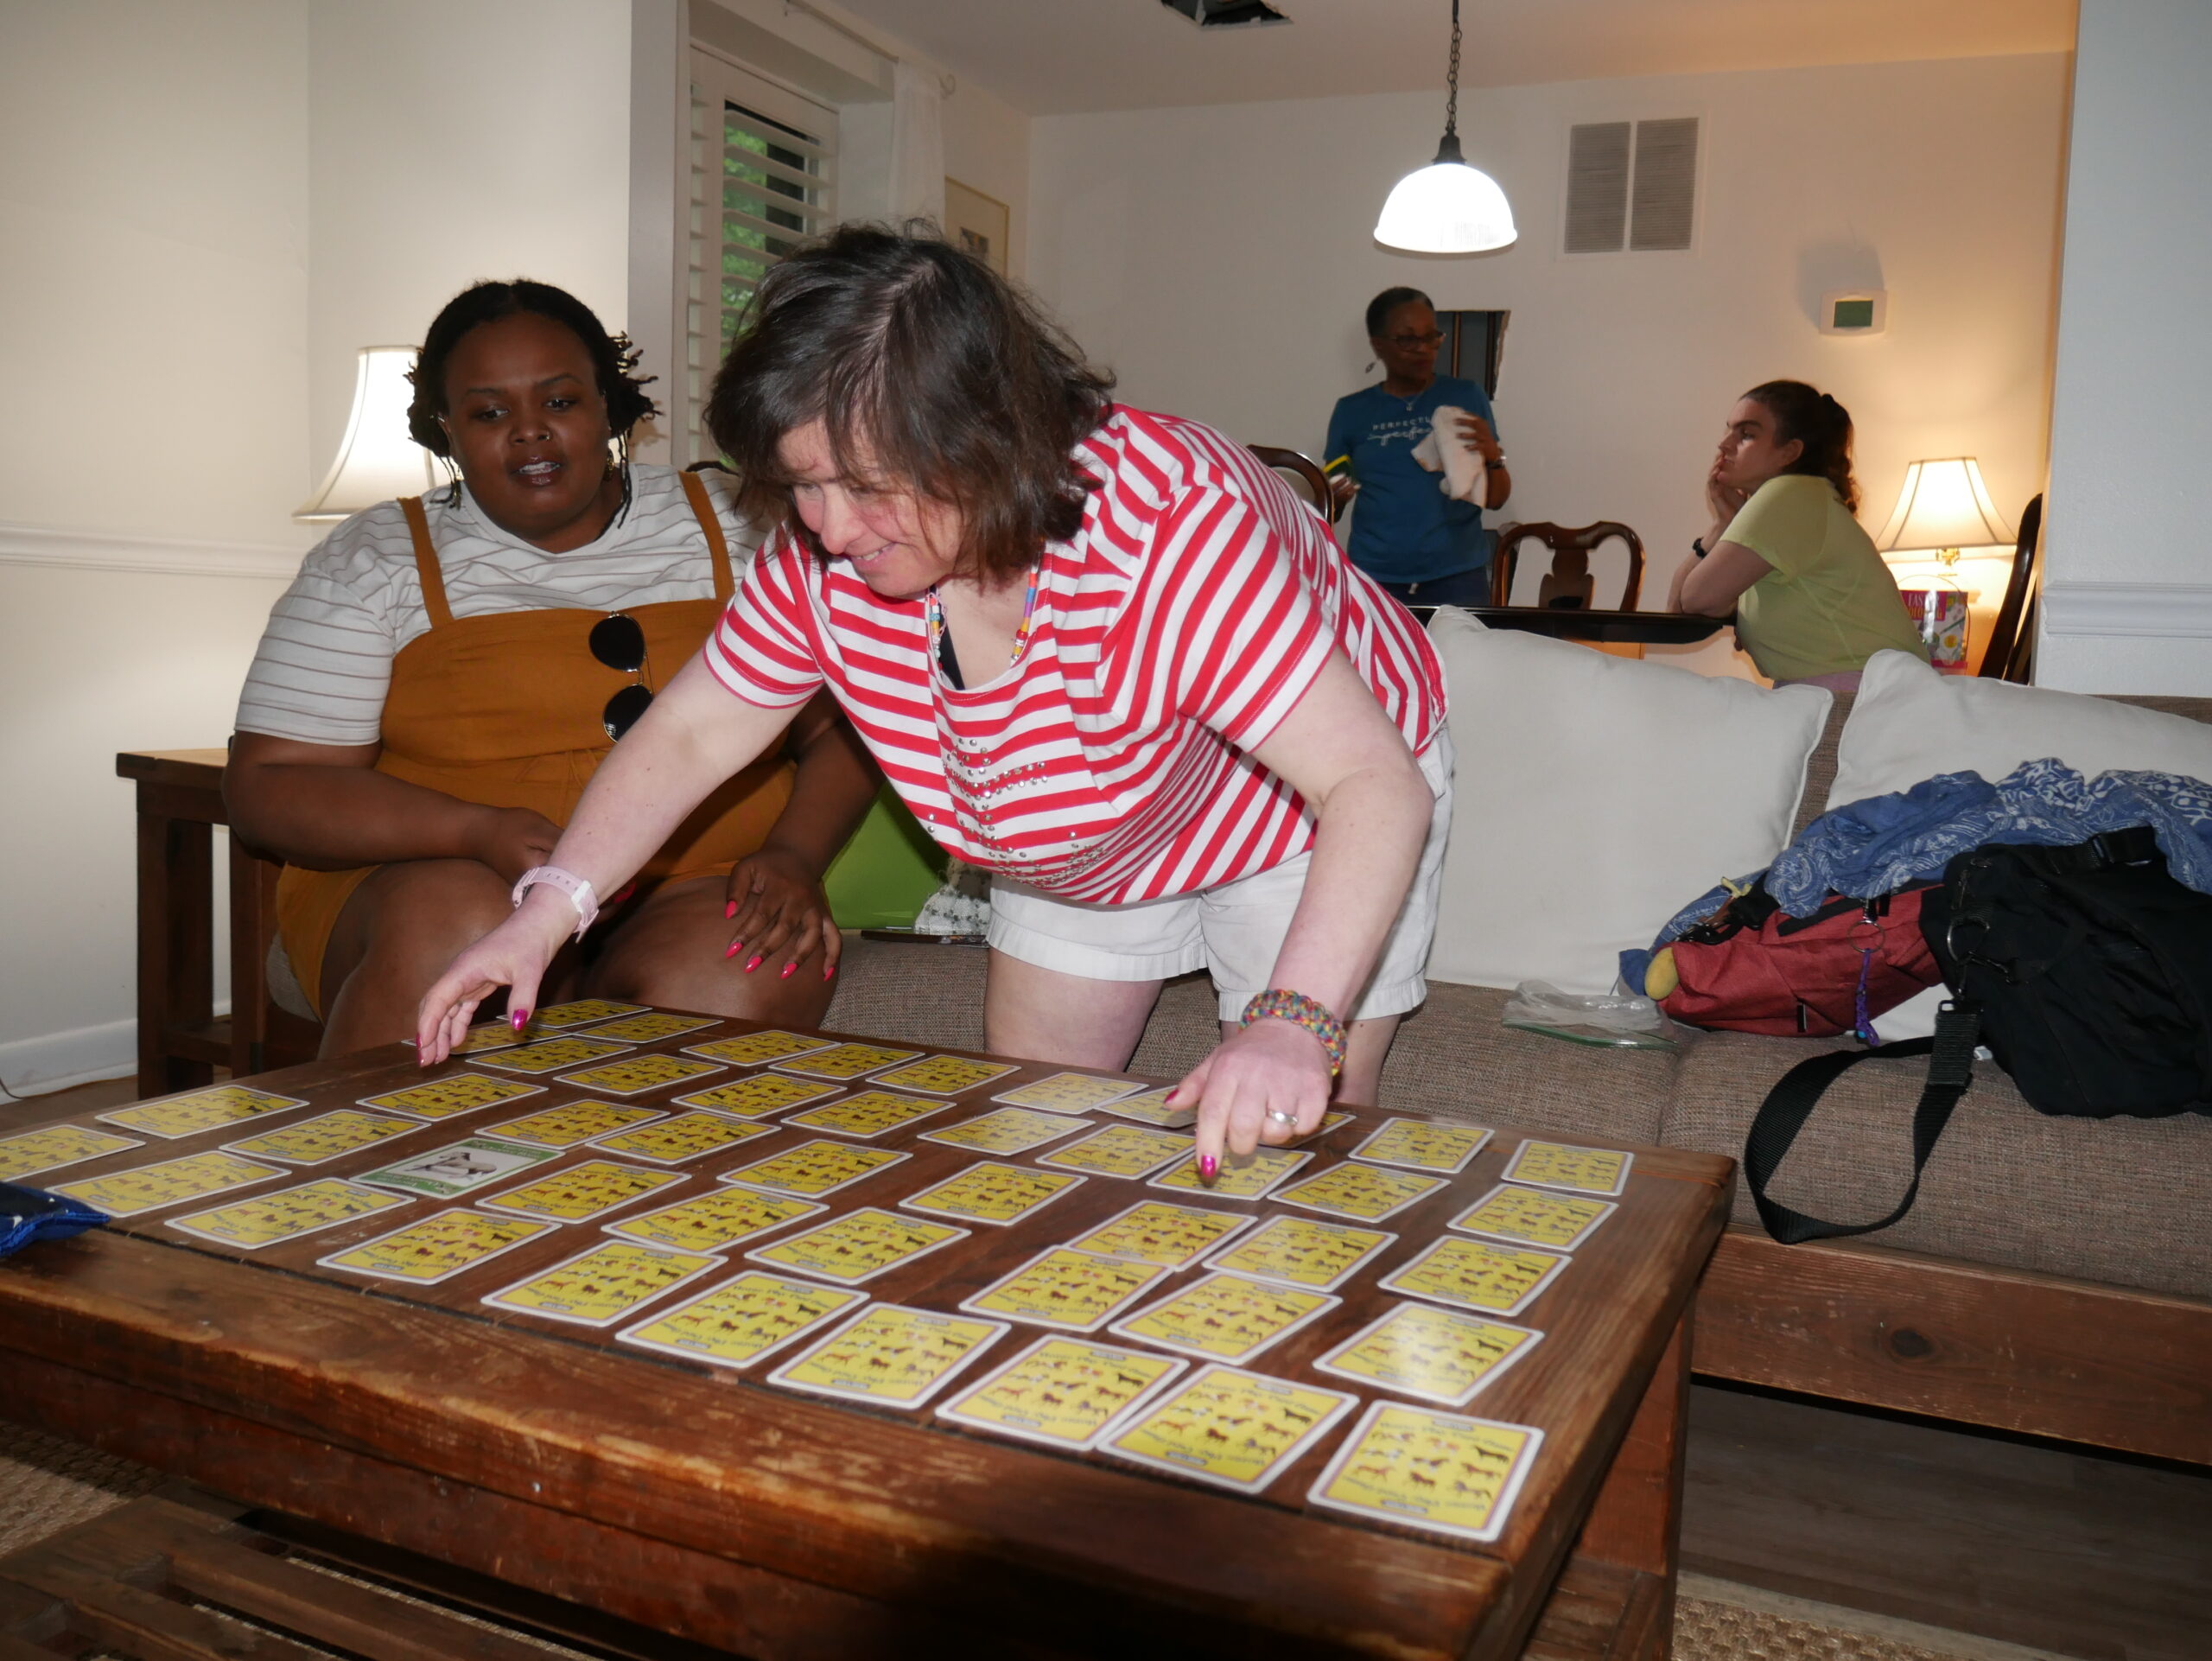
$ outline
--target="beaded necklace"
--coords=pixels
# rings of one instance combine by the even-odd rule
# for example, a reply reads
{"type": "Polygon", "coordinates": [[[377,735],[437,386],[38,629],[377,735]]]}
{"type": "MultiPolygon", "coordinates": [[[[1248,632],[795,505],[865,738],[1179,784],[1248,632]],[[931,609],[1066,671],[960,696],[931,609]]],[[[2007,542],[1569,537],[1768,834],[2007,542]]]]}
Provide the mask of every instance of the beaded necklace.
{"type": "MultiPolygon", "coordinates": [[[[1021,620],[1016,632],[1008,666],[1019,662],[1033,630],[1040,589],[1042,562],[1032,567],[1027,580],[1021,620]]],[[[937,589],[933,584],[925,595],[925,618],[929,653],[932,663],[941,663],[945,627],[944,614],[937,589]]]]}

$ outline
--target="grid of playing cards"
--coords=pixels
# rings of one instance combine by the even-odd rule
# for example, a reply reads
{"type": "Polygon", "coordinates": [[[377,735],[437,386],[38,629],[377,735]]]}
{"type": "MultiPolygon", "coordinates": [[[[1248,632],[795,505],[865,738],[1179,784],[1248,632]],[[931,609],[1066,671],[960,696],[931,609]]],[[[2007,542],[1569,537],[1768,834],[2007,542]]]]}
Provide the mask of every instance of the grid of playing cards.
{"type": "Polygon", "coordinates": [[[740,1376],[770,1391],[787,1391],[1459,1540],[1496,1540],[1545,1441],[1538,1393],[1509,1389],[1518,1418],[1475,1411],[1500,1382],[1542,1375],[1548,1302],[1629,1194],[1631,1153],[1368,1110],[1334,1110],[1302,1138],[1200,1175],[1193,1150],[1195,1111],[1138,1081],[588,1000],[540,1009],[521,1035],[487,1024],[448,1063],[362,1093],[221,1085],[0,1138],[0,1181],[34,1181],[105,1212],[124,1229],[395,1296],[740,1376]]]}

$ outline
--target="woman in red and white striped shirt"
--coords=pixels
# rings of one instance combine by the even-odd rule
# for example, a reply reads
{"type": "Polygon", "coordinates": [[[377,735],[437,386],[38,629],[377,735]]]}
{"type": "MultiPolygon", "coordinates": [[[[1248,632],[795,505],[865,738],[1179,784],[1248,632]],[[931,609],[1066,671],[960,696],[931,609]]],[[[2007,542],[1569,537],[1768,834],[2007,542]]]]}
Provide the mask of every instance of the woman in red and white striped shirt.
{"type": "Polygon", "coordinates": [[[525,1012],[551,951],[714,783],[746,764],[825,683],[906,803],[948,851],[994,874],[987,1041],[1000,1053],[1106,1070],[1127,1065],[1164,977],[1207,966],[1220,994],[1225,1041],[1184,1081],[1179,1100],[1198,1102],[1200,1166],[1310,1132],[1332,1094],[1371,1104],[1397,1017],[1420,1002],[1451,796],[1441,671],[1413,618],[1347,563],[1322,522],[1244,448],[1198,423],[1113,404],[1108,381],[1003,281],[940,241],[850,227],[788,258],[771,273],[714,389],[708,423],[742,477],[755,523],[780,522],[702,654],[660,696],[587,791],[542,882],[526,892],[514,918],[461,957],[423,1002],[420,1037],[425,1064],[442,1060],[482,998],[505,983],[525,1012]]]}

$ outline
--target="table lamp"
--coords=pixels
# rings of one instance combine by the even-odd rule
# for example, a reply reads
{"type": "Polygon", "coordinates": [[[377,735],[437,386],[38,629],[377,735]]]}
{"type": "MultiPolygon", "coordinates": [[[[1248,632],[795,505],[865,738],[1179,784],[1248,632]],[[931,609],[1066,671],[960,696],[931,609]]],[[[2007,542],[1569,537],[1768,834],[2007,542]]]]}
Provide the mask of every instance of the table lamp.
{"type": "Polygon", "coordinates": [[[414,391],[406,376],[417,354],[416,347],[382,346],[360,349],[352,410],[338,453],[319,488],[292,516],[302,522],[335,522],[383,501],[424,493],[438,482],[432,455],[410,438],[406,415],[414,391]]]}
{"type": "Polygon", "coordinates": [[[1955,573],[1963,548],[2010,544],[2014,538],[1997,513],[1974,457],[1916,460],[1909,464],[1897,506],[1876,543],[1884,556],[1904,552],[1934,552],[1942,569],[1938,588],[1899,589],[1929,651],[1931,664],[1942,672],[1964,673],[1967,650],[1967,596],[1955,573]]]}

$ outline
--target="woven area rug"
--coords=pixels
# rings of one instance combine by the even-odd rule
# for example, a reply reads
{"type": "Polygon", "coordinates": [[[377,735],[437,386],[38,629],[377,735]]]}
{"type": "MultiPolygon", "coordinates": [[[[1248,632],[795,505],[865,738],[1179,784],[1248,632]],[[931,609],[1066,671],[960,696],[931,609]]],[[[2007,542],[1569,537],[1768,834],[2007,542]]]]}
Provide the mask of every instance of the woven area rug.
{"type": "MultiPolygon", "coordinates": [[[[2060,1661],[2043,1652],[1820,1605],[1696,1575],[1684,1575],[1678,1601],[1674,1661],[2060,1661]]],[[[41,1431],[0,1419],[0,1556],[91,1519],[160,1486],[165,1480],[159,1473],[41,1431]]]]}

